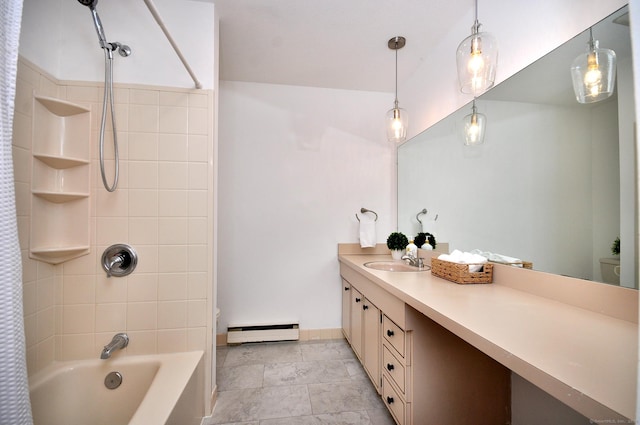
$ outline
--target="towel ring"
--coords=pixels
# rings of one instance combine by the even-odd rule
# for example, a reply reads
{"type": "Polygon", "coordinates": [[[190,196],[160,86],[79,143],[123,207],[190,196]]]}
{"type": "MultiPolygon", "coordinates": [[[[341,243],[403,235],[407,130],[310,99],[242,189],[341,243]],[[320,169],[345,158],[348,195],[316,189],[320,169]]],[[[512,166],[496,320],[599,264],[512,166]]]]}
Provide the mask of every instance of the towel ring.
{"type": "MultiPolygon", "coordinates": [[[[361,208],[360,211],[363,214],[369,212],[375,215],[375,220],[373,221],[377,221],[378,217],[377,213],[376,212],[365,208],[361,208]]],[[[355,215],[358,221],[360,221],[359,216],[358,218],[357,212],[355,215]]]]}
{"type": "Polygon", "coordinates": [[[425,208],[423,208],[416,216],[417,221],[421,224],[423,224],[421,220],[420,219],[420,215],[425,214],[427,214],[427,209],[425,208]]]}

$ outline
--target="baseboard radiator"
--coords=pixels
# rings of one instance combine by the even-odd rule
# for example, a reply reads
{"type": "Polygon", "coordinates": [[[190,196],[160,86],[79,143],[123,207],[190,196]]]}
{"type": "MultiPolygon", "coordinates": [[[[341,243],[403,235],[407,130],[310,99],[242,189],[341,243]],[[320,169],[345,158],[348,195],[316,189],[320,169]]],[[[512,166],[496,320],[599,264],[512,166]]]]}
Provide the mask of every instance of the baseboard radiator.
{"type": "Polygon", "coordinates": [[[238,326],[233,326],[228,328],[227,333],[227,344],[238,344],[254,342],[283,341],[288,341],[299,340],[299,327],[298,323],[291,323],[287,324],[258,325],[238,326]]]}

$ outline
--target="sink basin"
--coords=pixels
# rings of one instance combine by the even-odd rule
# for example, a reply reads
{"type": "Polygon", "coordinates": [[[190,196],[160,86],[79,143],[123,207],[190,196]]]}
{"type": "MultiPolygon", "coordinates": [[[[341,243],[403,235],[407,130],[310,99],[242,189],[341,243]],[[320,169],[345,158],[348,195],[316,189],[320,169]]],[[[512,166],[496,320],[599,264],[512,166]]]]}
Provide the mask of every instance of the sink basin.
{"type": "Polygon", "coordinates": [[[423,268],[419,268],[399,261],[372,261],[364,264],[365,267],[377,270],[387,271],[394,272],[421,272],[430,270],[430,266],[424,266],[423,268]]]}

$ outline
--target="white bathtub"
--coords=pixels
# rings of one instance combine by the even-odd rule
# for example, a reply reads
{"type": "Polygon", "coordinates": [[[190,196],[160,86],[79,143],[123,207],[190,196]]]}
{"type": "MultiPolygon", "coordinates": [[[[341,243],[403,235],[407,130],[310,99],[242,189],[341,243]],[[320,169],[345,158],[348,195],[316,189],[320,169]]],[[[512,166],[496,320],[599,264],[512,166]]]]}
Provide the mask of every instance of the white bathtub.
{"type": "Polygon", "coordinates": [[[204,392],[203,351],[137,356],[120,356],[107,360],[98,359],[56,363],[31,377],[29,381],[34,425],[199,425],[204,414],[204,392]],[[104,379],[113,370],[122,374],[122,383],[118,388],[111,390],[105,387],[104,379]]]}

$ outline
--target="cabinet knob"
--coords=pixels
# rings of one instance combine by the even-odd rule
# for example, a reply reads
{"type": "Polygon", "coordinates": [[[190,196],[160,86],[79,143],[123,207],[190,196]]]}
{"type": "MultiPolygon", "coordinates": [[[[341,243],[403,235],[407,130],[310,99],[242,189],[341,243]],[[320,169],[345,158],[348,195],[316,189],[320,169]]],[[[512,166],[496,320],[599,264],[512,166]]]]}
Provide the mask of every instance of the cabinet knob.
{"type": "Polygon", "coordinates": [[[363,310],[366,310],[370,307],[368,305],[363,305],[363,310]]]}
{"type": "Polygon", "coordinates": [[[388,404],[392,404],[394,401],[393,397],[387,396],[386,400],[388,404]]]}
{"type": "Polygon", "coordinates": [[[395,370],[394,369],[394,365],[389,363],[386,366],[388,370],[389,371],[395,370]]]}
{"type": "Polygon", "coordinates": [[[345,291],[349,291],[350,288],[349,287],[345,287],[344,289],[345,291]]]}
{"type": "Polygon", "coordinates": [[[355,302],[357,303],[361,302],[361,298],[355,298],[355,302]]]}
{"type": "Polygon", "coordinates": [[[395,333],[391,330],[387,330],[387,332],[386,332],[388,337],[392,337],[394,334],[395,333]]]}

